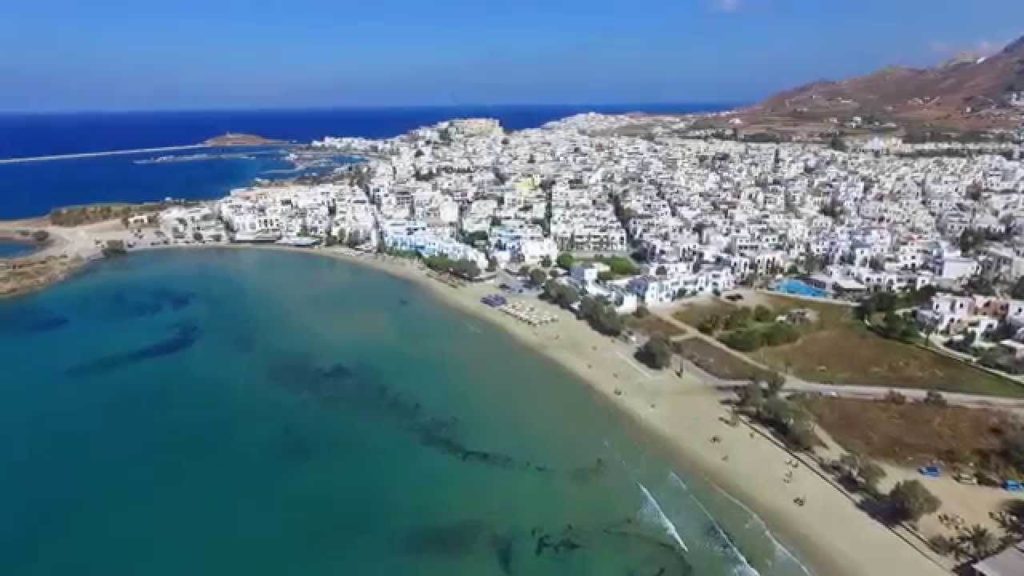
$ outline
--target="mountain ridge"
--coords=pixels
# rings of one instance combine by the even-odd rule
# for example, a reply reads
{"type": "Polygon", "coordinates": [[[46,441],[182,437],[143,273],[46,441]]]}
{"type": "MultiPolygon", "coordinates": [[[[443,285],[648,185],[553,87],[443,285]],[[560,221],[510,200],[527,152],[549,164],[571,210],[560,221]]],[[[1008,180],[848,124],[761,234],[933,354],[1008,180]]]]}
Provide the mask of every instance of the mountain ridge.
{"type": "Polygon", "coordinates": [[[906,132],[920,130],[959,132],[988,132],[1020,129],[1024,116],[1024,35],[989,57],[958,57],[934,67],[918,68],[891,66],[866,75],[842,80],[820,80],[782,91],[751,107],[736,111],[728,116],[731,125],[780,131],[834,131],[840,128],[906,132]]]}

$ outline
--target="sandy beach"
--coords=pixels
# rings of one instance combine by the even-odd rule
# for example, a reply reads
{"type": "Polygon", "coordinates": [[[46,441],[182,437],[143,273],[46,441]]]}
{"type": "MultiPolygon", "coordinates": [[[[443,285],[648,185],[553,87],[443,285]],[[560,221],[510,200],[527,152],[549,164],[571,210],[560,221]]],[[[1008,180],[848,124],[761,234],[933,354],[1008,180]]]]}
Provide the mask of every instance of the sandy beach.
{"type": "MultiPolygon", "coordinates": [[[[732,427],[723,421],[729,410],[722,406],[720,393],[689,371],[680,377],[670,371],[655,373],[633,360],[633,346],[599,334],[567,312],[534,298],[514,298],[558,318],[557,322],[535,328],[480,303],[480,298],[498,291],[493,284],[477,283],[455,288],[431,278],[418,262],[356,252],[339,248],[303,249],[272,245],[189,245],[151,246],[141,242],[135,250],[190,248],[268,249],[329,257],[374,269],[419,285],[445,304],[497,326],[538,353],[546,355],[577,376],[573,383],[585,383],[598,399],[614,407],[624,416],[624,423],[651,438],[687,472],[699,474],[762,518],[788,549],[792,549],[814,574],[821,576],[849,576],[891,574],[911,576],[949,573],[938,564],[862,511],[846,495],[804,465],[794,470],[791,482],[784,482],[792,456],[771,439],[744,425],[732,427]],[[796,506],[794,498],[806,499],[805,506],[796,506]]],[[[45,251],[47,257],[65,254],[87,262],[99,257],[96,239],[117,239],[127,234],[123,227],[101,223],[82,229],[57,229],[53,243],[45,251]]]]}
{"type": "MultiPolygon", "coordinates": [[[[850,499],[804,465],[795,470],[790,484],[783,481],[792,456],[772,441],[744,426],[732,427],[721,420],[729,414],[717,392],[688,372],[681,378],[668,371],[655,374],[632,359],[633,347],[599,334],[571,314],[539,300],[522,298],[539,310],[557,317],[558,322],[535,328],[479,303],[480,297],[497,292],[496,286],[481,282],[456,289],[428,277],[418,263],[371,255],[359,256],[344,250],[320,249],[312,253],[366,266],[419,284],[444,303],[500,327],[528,347],[558,362],[591,388],[597,397],[620,410],[638,430],[653,436],[686,471],[701,474],[763,519],[772,531],[819,576],[891,575],[936,575],[948,572],[857,507],[850,499]],[[792,499],[806,498],[805,506],[797,506],[792,499]],[[718,436],[722,441],[711,443],[711,436],[718,436]]],[[[298,250],[280,246],[267,249],[298,250]]]]}

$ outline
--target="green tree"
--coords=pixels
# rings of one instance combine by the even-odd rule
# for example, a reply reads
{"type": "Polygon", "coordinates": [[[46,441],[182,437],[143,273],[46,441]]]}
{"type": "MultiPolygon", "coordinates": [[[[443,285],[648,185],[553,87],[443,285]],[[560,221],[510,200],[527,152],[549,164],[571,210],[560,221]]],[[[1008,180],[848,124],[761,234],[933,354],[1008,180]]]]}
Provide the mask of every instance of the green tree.
{"type": "Polygon", "coordinates": [[[775,371],[767,371],[761,376],[767,387],[768,396],[773,397],[778,395],[784,386],[786,381],[783,375],[775,371]]]}
{"type": "Polygon", "coordinates": [[[530,271],[529,275],[530,283],[534,286],[539,287],[543,285],[545,281],[548,277],[545,271],[541,269],[537,268],[530,271]]]}
{"type": "Polygon", "coordinates": [[[475,261],[467,259],[461,259],[453,263],[450,270],[452,273],[463,278],[472,279],[479,277],[481,273],[480,267],[475,261]]]}
{"type": "Polygon", "coordinates": [[[921,518],[937,511],[941,505],[941,501],[936,497],[918,480],[907,480],[897,483],[888,495],[888,501],[890,516],[893,521],[898,522],[906,521],[915,522],[921,518]]]}
{"type": "Polygon", "coordinates": [[[885,470],[875,462],[869,461],[864,461],[859,468],[858,473],[865,487],[870,494],[877,495],[878,491],[878,485],[881,480],[885,478],[886,474],[885,470]]]}
{"type": "Polygon", "coordinates": [[[544,256],[541,261],[541,266],[545,268],[549,268],[552,266],[552,262],[550,257],[546,256],[544,256]]]}
{"type": "Polygon", "coordinates": [[[559,267],[567,271],[571,269],[571,268],[574,263],[574,258],[572,254],[567,252],[563,252],[557,256],[556,263],[559,267]]]}
{"type": "Polygon", "coordinates": [[[999,542],[993,533],[986,527],[979,525],[973,525],[961,531],[956,539],[955,544],[955,551],[958,556],[966,558],[976,562],[993,554],[999,549],[999,542]]]}
{"type": "Polygon", "coordinates": [[[738,406],[746,411],[754,413],[759,413],[763,407],[765,400],[764,392],[759,382],[751,381],[744,387],[738,390],[738,406]]]}
{"type": "Polygon", "coordinates": [[[590,326],[600,333],[611,336],[618,336],[623,330],[623,322],[613,307],[605,302],[591,297],[585,297],[580,300],[580,316],[590,324],[590,326]]]}
{"type": "Polygon", "coordinates": [[[651,368],[661,370],[671,365],[672,350],[668,341],[664,336],[658,335],[654,335],[637,351],[636,358],[651,368]]]}
{"type": "Polygon", "coordinates": [[[976,230],[971,228],[966,228],[961,234],[958,240],[958,245],[962,253],[968,254],[982,247],[985,241],[985,236],[980,230],[976,230]]]}

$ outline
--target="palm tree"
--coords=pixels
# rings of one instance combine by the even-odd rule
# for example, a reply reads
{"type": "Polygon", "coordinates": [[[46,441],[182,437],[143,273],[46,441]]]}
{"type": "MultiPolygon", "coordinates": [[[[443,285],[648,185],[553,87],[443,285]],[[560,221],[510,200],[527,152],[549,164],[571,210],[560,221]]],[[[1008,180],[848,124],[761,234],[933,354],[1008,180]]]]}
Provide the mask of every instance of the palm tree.
{"type": "Polygon", "coordinates": [[[994,553],[998,546],[998,541],[992,532],[986,527],[979,525],[973,525],[961,532],[957,539],[957,551],[958,555],[977,561],[994,553]]]}

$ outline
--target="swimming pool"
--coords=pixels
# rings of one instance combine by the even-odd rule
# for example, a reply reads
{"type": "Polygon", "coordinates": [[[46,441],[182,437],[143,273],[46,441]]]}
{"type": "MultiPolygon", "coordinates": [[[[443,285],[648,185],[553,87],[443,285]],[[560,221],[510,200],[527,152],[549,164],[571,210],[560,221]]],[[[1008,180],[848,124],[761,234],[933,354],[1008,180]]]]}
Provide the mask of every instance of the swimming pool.
{"type": "Polygon", "coordinates": [[[828,297],[828,292],[819,288],[810,285],[798,279],[790,278],[782,281],[776,285],[775,290],[782,293],[786,294],[810,297],[823,298],[828,297]]]}

